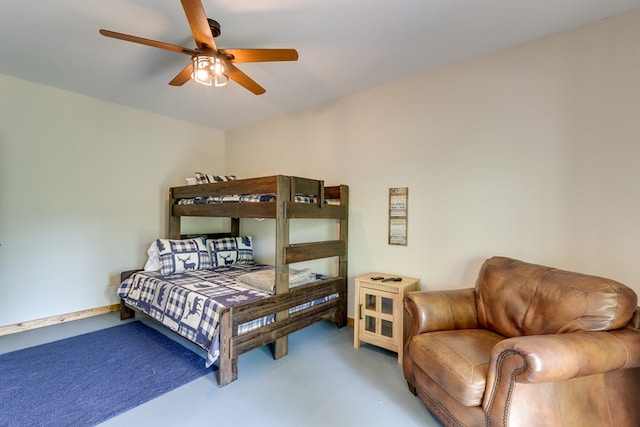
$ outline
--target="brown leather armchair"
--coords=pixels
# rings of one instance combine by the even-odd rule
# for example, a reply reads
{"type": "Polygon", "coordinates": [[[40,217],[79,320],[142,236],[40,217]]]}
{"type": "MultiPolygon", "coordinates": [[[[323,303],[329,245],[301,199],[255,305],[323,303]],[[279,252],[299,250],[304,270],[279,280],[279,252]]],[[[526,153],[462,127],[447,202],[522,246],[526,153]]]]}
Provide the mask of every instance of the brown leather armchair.
{"type": "Polygon", "coordinates": [[[527,263],[504,257],[494,257],[485,261],[479,273],[475,288],[446,291],[420,291],[407,294],[404,300],[405,309],[413,320],[412,330],[404,349],[403,367],[409,390],[420,398],[430,411],[447,426],[640,426],[640,313],[637,296],[633,290],[612,280],[527,263]]]}

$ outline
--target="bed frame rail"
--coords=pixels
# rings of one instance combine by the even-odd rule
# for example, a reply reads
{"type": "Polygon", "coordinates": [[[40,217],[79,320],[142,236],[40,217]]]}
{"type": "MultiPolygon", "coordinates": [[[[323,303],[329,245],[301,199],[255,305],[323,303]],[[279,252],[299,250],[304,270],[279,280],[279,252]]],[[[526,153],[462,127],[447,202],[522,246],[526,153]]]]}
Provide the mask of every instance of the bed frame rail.
{"type": "Polygon", "coordinates": [[[209,184],[204,184],[175,187],[170,188],[171,214],[179,226],[179,217],[184,216],[228,217],[239,218],[276,218],[278,214],[277,203],[285,203],[284,214],[285,218],[330,218],[341,219],[347,217],[347,200],[342,200],[347,196],[342,186],[324,187],[324,181],[305,178],[278,175],[266,177],[246,179],[209,184]],[[228,203],[179,205],[178,200],[185,198],[253,194],[258,193],[269,193],[276,194],[277,202],[249,203],[228,203]],[[302,203],[296,203],[294,199],[296,195],[315,196],[317,200],[316,204],[302,203]],[[325,200],[331,200],[340,201],[339,205],[325,204],[325,200]]]}
{"type": "Polygon", "coordinates": [[[230,346],[231,351],[230,358],[236,358],[246,352],[263,345],[268,344],[280,338],[288,335],[322,320],[327,319],[332,315],[335,310],[335,304],[329,301],[301,311],[291,315],[289,318],[282,320],[277,324],[272,324],[266,325],[260,330],[232,337],[232,342],[230,346]]]}
{"type": "Polygon", "coordinates": [[[317,259],[346,255],[346,242],[339,240],[334,240],[332,241],[292,244],[291,244],[284,248],[284,259],[287,264],[317,259]]]}
{"type": "MultiPolygon", "coordinates": [[[[237,379],[237,359],[241,354],[261,346],[271,343],[276,343],[281,339],[286,339],[288,335],[322,320],[332,318],[340,328],[346,324],[346,281],[344,277],[336,277],[293,288],[288,292],[259,301],[259,305],[254,304],[245,304],[229,307],[223,311],[220,326],[220,348],[218,385],[222,387],[237,379]],[[253,331],[238,336],[238,325],[271,314],[284,311],[308,301],[334,294],[339,294],[336,298],[299,311],[284,317],[276,317],[275,321],[253,331]]],[[[277,348],[273,348],[273,354],[276,359],[282,356],[277,353],[277,348]]]]}
{"type": "Polygon", "coordinates": [[[231,325],[236,335],[238,325],[281,311],[286,310],[312,300],[335,294],[341,294],[343,297],[345,292],[345,280],[341,277],[335,277],[298,286],[290,290],[286,293],[272,296],[255,302],[245,304],[235,305],[229,308],[233,315],[233,320],[231,325]]]}

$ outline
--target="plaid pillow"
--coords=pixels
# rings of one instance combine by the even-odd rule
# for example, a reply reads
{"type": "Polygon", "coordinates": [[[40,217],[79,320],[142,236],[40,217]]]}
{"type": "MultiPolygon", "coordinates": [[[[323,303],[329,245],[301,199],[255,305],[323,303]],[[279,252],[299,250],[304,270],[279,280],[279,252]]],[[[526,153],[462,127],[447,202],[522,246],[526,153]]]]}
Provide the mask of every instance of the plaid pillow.
{"type": "Polygon", "coordinates": [[[218,182],[231,181],[236,179],[236,176],[232,175],[228,176],[224,176],[210,175],[199,172],[195,172],[196,183],[199,184],[214,183],[218,182]]]}
{"type": "Polygon", "coordinates": [[[200,270],[212,267],[211,259],[204,238],[197,238],[195,239],[176,240],[162,239],[157,239],[155,243],[157,247],[159,257],[161,274],[169,274],[178,273],[190,270],[200,270]]]}
{"type": "Polygon", "coordinates": [[[243,236],[241,237],[231,237],[207,240],[207,246],[209,250],[213,266],[216,267],[235,264],[255,264],[252,248],[252,236],[243,236]]]}

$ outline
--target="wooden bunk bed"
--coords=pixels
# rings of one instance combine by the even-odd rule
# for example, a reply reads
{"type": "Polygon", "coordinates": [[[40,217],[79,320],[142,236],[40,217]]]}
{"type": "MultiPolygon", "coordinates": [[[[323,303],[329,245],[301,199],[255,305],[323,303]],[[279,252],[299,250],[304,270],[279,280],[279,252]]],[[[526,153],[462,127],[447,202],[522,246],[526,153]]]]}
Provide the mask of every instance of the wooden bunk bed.
{"type": "MultiPolygon", "coordinates": [[[[347,324],[348,204],[349,190],[347,185],[325,187],[324,181],[290,176],[277,175],[265,177],[176,187],[170,189],[169,239],[179,239],[185,237],[181,233],[181,217],[222,217],[231,218],[229,236],[240,236],[240,218],[275,218],[275,289],[273,295],[250,302],[224,307],[220,317],[219,327],[220,347],[218,385],[222,387],[237,379],[237,357],[248,351],[269,343],[273,343],[273,356],[277,359],[288,354],[288,335],[319,321],[330,318],[341,328],[347,324]],[[335,257],[338,263],[338,275],[289,289],[289,264],[328,257],[335,257]],[[338,226],[337,239],[327,241],[290,244],[290,223],[291,219],[334,219],[338,226]],[[180,200],[187,199],[246,195],[251,194],[273,194],[275,199],[265,202],[236,202],[181,204],[180,200]],[[238,326],[274,313],[276,318],[270,323],[250,332],[238,334],[238,326]],[[290,309],[312,300],[317,300],[328,296],[332,299],[291,314],[290,309]],[[295,202],[297,195],[312,196],[314,203],[295,202]]],[[[135,312],[121,299],[121,319],[133,317],[135,312]]],[[[122,272],[123,281],[133,272],[122,272]]]]}

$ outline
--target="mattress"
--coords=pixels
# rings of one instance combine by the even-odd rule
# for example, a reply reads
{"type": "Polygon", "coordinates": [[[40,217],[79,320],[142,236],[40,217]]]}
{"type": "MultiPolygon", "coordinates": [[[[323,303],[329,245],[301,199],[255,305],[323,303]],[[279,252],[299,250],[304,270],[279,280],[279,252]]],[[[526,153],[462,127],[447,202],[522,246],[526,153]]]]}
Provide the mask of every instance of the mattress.
{"type": "MultiPolygon", "coordinates": [[[[274,202],[276,198],[275,194],[250,194],[248,195],[232,195],[214,196],[180,199],[177,203],[181,205],[196,204],[208,204],[225,203],[248,202],[274,202]]],[[[309,196],[297,195],[294,201],[301,203],[316,203],[317,201],[316,197],[309,196]]]]}
{"type": "MultiPolygon", "coordinates": [[[[240,275],[273,267],[261,264],[244,265],[236,264],[228,266],[164,275],[159,272],[137,272],[122,282],[117,291],[117,295],[128,305],[148,315],[170,329],[207,351],[206,366],[211,366],[219,356],[219,327],[222,311],[227,307],[269,297],[269,293],[237,285],[236,278],[240,275]]],[[[255,330],[274,321],[274,315],[270,315],[239,325],[237,333],[242,334],[255,330]]],[[[288,312],[293,313],[335,298],[339,295],[335,294],[293,307],[288,312]]],[[[316,274],[316,280],[326,278],[316,274]]]]}

